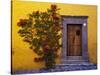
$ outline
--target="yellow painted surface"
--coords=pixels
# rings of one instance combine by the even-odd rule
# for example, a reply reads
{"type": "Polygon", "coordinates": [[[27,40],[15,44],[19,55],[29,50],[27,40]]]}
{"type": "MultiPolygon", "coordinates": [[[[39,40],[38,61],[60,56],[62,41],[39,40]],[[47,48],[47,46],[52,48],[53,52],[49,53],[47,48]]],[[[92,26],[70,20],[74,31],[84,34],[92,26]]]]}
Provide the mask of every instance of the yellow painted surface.
{"type": "MultiPolygon", "coordinates": [[[[44,66],[44,63],[42,62],[36,63],[34,62],[34,58],[36,55],[30,48],[29,50],[29,45],[25,42],[22,41],[22,37],[19,36],[18,31],[20,29],[17,25],[17,21],[18,22],[20,18],[27,18],[27,15],[32,12],[37,10],[42,11],[46,11],[46,9],[50,7],[51,4],[55,4],[53,3],[49,3],[37,2],[19,1],[15,1],[13,2],[12,15],[12,52],[13,50],[12,59],[12,68],[14,71],[19,70],[27,70],[38,69],[44,66]]],[[[97,36],[96,38],[97,34],[97,11],[96,13],[97,8],[96,6],[88,5],[81,5],[65,4],[57,4],[58,7],[62,9],[58,12],[62,15],[66,15],[81,16],[89,16],[88,21],[88,48],[89,56],[89,60],[94,63],[97,63],[97,36]]],[[[57,58],[57,63],[61,62],[60,61],[60,57],[58,60],[57,58]]]]}

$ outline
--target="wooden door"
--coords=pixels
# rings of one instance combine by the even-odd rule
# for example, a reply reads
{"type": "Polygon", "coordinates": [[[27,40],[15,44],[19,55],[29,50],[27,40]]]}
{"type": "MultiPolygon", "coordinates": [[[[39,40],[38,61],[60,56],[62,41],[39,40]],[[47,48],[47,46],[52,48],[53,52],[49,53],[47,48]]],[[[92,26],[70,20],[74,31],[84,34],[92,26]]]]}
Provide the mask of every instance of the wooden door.
{"type": "Polygon", "coordinates": [[[72,24],[68,24],[70,25],[67,25],[67,56],[81,56],[82,54],[82,49],[81,51],[82,47],[81,45],[82,45],[81,37],[82,39],[82,29],[81,25],[72,24]]]}

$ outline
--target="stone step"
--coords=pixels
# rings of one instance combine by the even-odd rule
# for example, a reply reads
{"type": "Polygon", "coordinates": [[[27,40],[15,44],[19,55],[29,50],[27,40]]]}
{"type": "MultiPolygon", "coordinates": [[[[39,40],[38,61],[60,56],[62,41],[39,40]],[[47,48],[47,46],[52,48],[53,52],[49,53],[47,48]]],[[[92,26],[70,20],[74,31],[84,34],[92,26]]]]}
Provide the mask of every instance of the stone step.
{"type": "MultiPolygon", "coordinates": [[[[48,70],[48,72],[58,72],[67,71],[71,71],[84,70],[90,70],[97,69],[97,65],[95,64],[89,63],[85,63],[87,64],[82,65],[84,64],[77,65],[79,64],[72,64],[74,65],[70,64],[63,64],[55,65],[57,66],[53,69],[48,70]]],[[[44,70],[40,70],[40,72],[47,72],[44,70]]]]}
{"type": "Polygon", "coordinates": [[[55,66],[55,68],[47,70],[43,69],[37,70],[30,70],[18,71],[14,72],[14,74],[18,74],[29,73],[41,73],[54,72],[59,72],[68,71],[72,71],[85,70],[92,70],[97,69],[97,65],[92,63],[86,62],[85,61],[83,65],[83,63],[79,64],[74,63],[68,64],[60,64],[55,66]]]}
{"type": "Polygon", "coordinates": [[[68,65],[56,66],[55,71],[69,71],[82,70],[86,70],[97,69],[97,66],[96,65],[92,65],[88,64],[89,65],[68,65]]]}
{"type": "Polygon", "coordinates": [[[69,63],[74,63],[72,62],[77,63],[87,62],[89,61],[85,59],[81,56],[67,56],[67,58],[66,59],[62,59],[62,63],[66,63],[64,64],[69,63]]]}
{"type": "Polygon", "coordinates": [[[63,62],[61,63],[66,64],[83,64],[89,62],[86,60],[63,60],[63,62]]]}

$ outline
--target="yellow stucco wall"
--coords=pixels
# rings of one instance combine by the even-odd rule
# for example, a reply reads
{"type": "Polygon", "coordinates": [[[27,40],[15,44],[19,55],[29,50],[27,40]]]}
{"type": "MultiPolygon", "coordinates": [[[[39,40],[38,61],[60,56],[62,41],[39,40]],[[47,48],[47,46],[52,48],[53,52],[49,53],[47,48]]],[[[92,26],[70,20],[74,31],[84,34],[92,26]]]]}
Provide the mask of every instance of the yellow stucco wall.
{"type": "MultiPolygon", "coordinates": [[[[43,63],[44,62],[35,63],[34,61],[34,57],[37,55],[30,49],[29,48],[28,44],[22,41],[22,37],[20,37],[18,33],[17,33],[19,29],[18,25],[17,27],[17,22],[18,22],[20,18],[27,18],[27,14],[31,13],[35,10],[46,11],[47,7],[48,9],[50,5],[54,3],[33,2],[22,1],[21,3],[21,1],[17,2],[19,1],[15,1],[11,4],[13,5],[12,10],[12,51],[14,54],[12,56],[12,69],[15,70],[25,70],[36,69],[40,68],[44,66],[43,63]]],[[[66,15],[83,16],[89,16],[88,21],[88,48],[89,56],[89,60],[94,63],[97,63],[97,56],[96,58],[97,52],[96,54],[97,46],[97,36],[96,38],[97,34],[97,16],[96,18],[97,14],[97,8],[96,6],[88,5],[81,5],[65,4],[57,4],[58,7],[62,9],[58,12],[62,15],[66,15]]],[[[60,61],[60,59],[57,59],[57,63],[61,62],[60,61]]]]}

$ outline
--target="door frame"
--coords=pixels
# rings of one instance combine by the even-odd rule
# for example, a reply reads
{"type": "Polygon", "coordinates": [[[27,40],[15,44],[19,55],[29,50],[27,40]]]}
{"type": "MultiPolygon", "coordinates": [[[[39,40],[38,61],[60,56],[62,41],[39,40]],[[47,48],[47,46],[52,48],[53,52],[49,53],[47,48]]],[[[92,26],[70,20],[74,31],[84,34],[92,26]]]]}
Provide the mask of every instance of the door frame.
{"type": "Polygon", "coordinates": [[[87,19],[88,21],[88,16],[68,16],[62,15],[62,24],[63,28],[62,33],[62,45],[63,43],[62,47],[61,58],[61,63],[65,63],[66,59],[67,61],[67,55],[66,57],[67,51],[67,34],[66,36],[67,32],[67,25],[70,24],[82,24],[82,57],[83,59],[88,61],[88,45],[87,47],[88,43],[88,40],[87,42],[88,38],[88,34],[87,32],[88,30],[87,31],[88,27],[87,19]]]}

